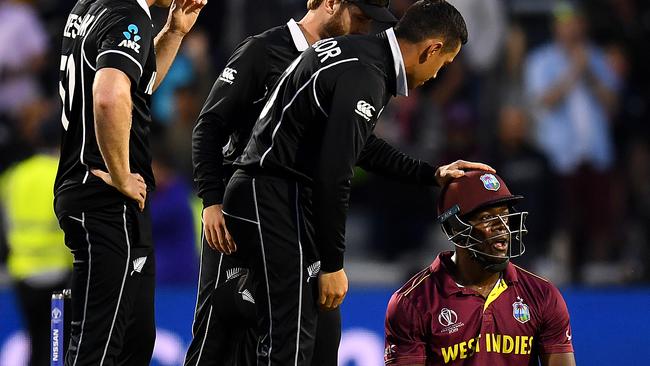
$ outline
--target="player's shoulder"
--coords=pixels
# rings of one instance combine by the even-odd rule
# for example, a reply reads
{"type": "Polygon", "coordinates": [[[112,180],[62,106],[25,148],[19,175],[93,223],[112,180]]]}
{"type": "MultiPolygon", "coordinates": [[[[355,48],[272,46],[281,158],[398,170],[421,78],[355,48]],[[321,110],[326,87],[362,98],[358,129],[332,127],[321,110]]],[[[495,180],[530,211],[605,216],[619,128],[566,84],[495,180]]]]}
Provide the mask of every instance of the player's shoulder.
{"type": "Polygon", "coordinates": [[[288,32],[286,29],[286,25],[271,28],[261,33],[247,37],[236,47],[235,54],[245,55],[249,57],[257,58],[262,57],[268,52],[270,48],[287,47],[289,46],[289,40],[286,34],[288,32]]]}
{"type": "Polygon", "coordinates": [[[543,296],[543,297],[559,293],[559,291],[553,283],[547,279],[515,264],[511,264],[515,272],[516,272],[519,285],[524,287],[533,292],[538,296],[543,296]]]}
{"type": "Polygon", "coordinates": [[[385,74],[378,68],[374,65],[366,63],[361,60],[356,60],[354,61],[342,63],[336,67],[337,73],[353,82],[353,83],[365,86],[371,86],[377,90],[381,90],[385,88],[386,84],[385,74]]]}
{"type": "Polygon", "coordinates": [[[436,287],[435,279],[436,273],[429,265],[414,275],[401,287],[393,294],[401,298],[407,298],[413,301],[420,297],[428,297],[432,290],[432,289],[436,287]]]}
{"type": "Polygon", "coordinates": [[[353,34],[334,38],[338,43],[342,50],[342,54],[347,57],[351,57],[358,58],[361,63],[369,65],[376,65],[379,63],[387,62],[387,50],[384,40],[374,35],[361,35],[353,34]]]}
{"type": "Polygon", "coordinates": [[[252,36],[249,38],[259,44],[269,45],[278,44],[283,42],[290,43],[291,39],[287,24],[285,24],[270,28],[258,34],[252,36]]]}
{"type": "Polygon", "coordinates": [[[387,318],[401,318],[405,314],[419,314],[424,315],[433,307],[435,302],[438,284],[436,271],[430,266],[420,271],[410,278],[404,285],[394,292],[389,301],[387,309],[387,318]]]}
{"type": "Polygon", "coordinates": [[[98,5],[105,8],[108,17],[117,17],[148,22],[151,23],[151,19],[150,12],[144,1],[132,0],[99,0],[98,5]]]}
{"type": "MultiPolygon", "coordinates": [[[[327,60],[319,64],[321,79],[328,79],[333,83],[341,83],[342,80],[349,85],[369,88],[374,91],[383,93],[386,89],[386,75],[384,71],[375,64],[364,59],[355,54],[346,54],[344,50],[341,55],[331,60],[327,60]]],[[[314,52],[316,59],[323,59],[328,51],[323,49],[315,48],[314,52]]]]}
{"type": "Polygon", "coordinates": [[[348,52],[350,56],[358,59],[357,67],[360,74],[366,78],[373,79],[375,83],[385,84],[388,77],[389,68],[393,68],[392,58],[389,58],[384,40],[374,35],[350,35],[343,38],[345,43],[343,52],[348,52]]]}

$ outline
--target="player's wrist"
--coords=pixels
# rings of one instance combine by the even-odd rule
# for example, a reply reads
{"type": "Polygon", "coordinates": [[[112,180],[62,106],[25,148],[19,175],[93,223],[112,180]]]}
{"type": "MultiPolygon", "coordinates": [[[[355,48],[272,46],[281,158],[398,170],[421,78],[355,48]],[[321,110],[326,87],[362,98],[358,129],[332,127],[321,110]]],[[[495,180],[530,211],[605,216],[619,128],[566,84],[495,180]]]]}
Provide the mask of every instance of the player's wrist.
{"type": "Polygon", "coordinates": [[[421,161],[419,166],[418,173],[418,179],[421,184],[427,185],[440,186],[440,183],[438,181],[436,173],[437,173],[439,167],[432,165],[426,162],[421,161]]]}
{"type": "Polygon", "coordinates": [[[328,256],[328,258],[323,258],[321,265],[321,271],[324,273],[332,273],[337,272],[343,269],[344,265],[344,257],[342,253],[328,256]]]}
{"type": "Polygon", "coordinates": [[[213,189],[205,191],[200,193],[200,196],[202,200],[204,209],[214,205],[222,205],[223,201],[224,189],[220,188],[218,189],[213,189]]]}
{"type": "Polygon", "coordinates": [[[187,35],[188,31],[185,31],[181,29],[175,28],[172,24],[168,23],[163,27],[164,28],[160,31],[164,34],[169,37],[177,38],[181,40],[187,35]]]}
{"type": "Polygon", "coordinates": [[[128,173],[114,172],[110,172],[109,170],[109,174],[111,178],[111,181],[115,187],[120,188],[122,188],[128,186],[129,180],[130,177],[128,173]]]}

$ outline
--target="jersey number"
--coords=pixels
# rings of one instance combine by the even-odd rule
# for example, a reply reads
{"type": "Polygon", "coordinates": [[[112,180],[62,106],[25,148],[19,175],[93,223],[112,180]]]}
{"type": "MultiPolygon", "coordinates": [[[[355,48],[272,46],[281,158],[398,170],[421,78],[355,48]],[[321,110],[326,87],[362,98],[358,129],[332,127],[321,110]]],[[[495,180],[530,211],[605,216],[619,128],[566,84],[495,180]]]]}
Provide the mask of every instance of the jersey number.
{"type": "Polygon", "coordinates": [[[73,55],[67,56],[62,54],[60,66],[60,71],[64,72],[64,73],[59,84],[59,92],[62,102],[62,112],[61,121],[64,129],[67,131],[69,124],[68,116],[71,112],[76,80],[75,77],[75,64],[73,55]],[[67,81],[67,85],[63,84],[67,81]]]}

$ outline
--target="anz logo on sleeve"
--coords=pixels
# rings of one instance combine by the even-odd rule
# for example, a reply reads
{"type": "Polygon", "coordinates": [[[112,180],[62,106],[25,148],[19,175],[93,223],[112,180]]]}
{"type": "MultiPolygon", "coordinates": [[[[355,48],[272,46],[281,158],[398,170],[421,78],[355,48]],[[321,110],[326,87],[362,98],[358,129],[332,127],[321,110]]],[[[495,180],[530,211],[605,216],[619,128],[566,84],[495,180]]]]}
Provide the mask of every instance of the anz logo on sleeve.
{"type": "Polygon", "coordinates": [[[139,29],[136,24],[131,24],[127,27],[127,31],[123,32],[125,39],[121,41],[118,45],[118,47],[123,47],[131,49],[138,54],[141,46],[137,43],[142,37],[138,35],[139,29]]]}

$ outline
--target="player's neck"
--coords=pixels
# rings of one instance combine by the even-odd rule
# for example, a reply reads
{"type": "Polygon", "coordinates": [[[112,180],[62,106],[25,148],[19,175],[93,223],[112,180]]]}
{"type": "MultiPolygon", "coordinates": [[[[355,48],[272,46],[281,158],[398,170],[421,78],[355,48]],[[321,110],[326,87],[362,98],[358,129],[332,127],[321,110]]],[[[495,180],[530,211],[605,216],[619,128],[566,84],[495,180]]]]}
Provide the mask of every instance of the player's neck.
{"type": "Polygon", "coordinates": [[[322,26],[321,22],[318,17],[314,10],[309,10],[301,20],[297,22],[308,43],[311,45],[315,43],[321,39],[320,34],[320,30],[322,26]]]}
{"type": "Polygon", "coordinates": [[[477,262],[468,255],[457,251],[452,258],[455,264],[455,269],[453,275],[456,282],[463,286],[471,288],[480,293],[489,293],[502,274],[486,271],[481,264],[477,262]]]}

